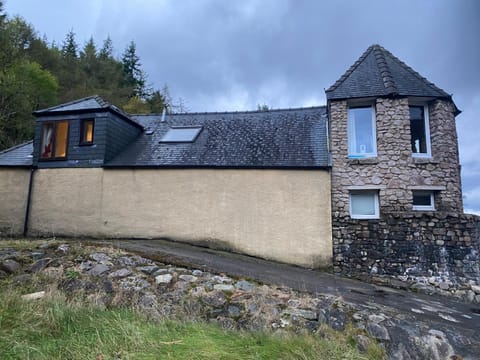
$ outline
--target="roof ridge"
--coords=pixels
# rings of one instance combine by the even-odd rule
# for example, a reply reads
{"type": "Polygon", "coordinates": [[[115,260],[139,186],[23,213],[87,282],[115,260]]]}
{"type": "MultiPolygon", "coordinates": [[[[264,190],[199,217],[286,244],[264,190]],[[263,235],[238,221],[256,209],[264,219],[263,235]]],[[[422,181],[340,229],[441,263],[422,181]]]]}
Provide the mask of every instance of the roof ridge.
{"type": "Polygon", "coordinates": [[[29,140],[29,141],[19,144],[13,146],[9,148],[5,149],[1,151],[0,150],[0,155],[3,154],[4,154],[17,149],[21,147],[25,146],[31,143],[33,143],[33,140],[29,140]]]}
{"type": "Polygon", "coordinates": [[[418,72],[414,70],[414,69],[397,57],[385,48],[381,47],[384,53],[389,56],[394,61],[395,61],[402,67],[413,75],[419,80],[423,82],[434,90],[444,94],[445,96],[449,97],[450,95],[423,76],[418,72]]]}
{"type": "Polygon", "coordinates": [[[372,46],[376,62],[379,69],[382,80],[385,88],[389,94],[394,95],[398,93],[398,90],[389,67],[386,60],[385,53],[386,49],[381,46],[377,44],[372,46]]]}
{"type": "MultiPolygon", "coordinates": [[[[306,107],[288,108],[274,109],[264,110],[251,110],[235,111],[213,112],[196,112],[174,113],[166,114],[167,117],[170,116],[195,115],[202,115],[213,114],[217,115],[224,114],[232,114],[255,113],[265,113],[274,112],[291,111],[308,110],[312,110],[317,109],[326,108],[326,105],[321,105],[317,106],[306,107]]],[[[148,114],[130,114],[130,116],[161,116],[161,113],[150,113],[148,114]]]]}
{"type": "Polygon", "coordinates": [[[333,91],[339,87],[354,71],[365,59],[370,53],[370,52],[374,50],[374,47],[379,45],[374,44],[374,45],[369,46],[365,51],[355,62],[333,85],[328,88],[325,92],[329,92],[333,91]]]}
{"type": "Polygon", "coordinates": [[[102,98],[98,95],[93,95],[85,97],[78,99],[77,99],[60,104],[50,107],[43,109],[37,110],[34,112],[46,112],[51,111],[55,109],[75,104],[80,103],[87,100],[94,99],[100,104],[102,108],[111,106],[111,104],[102,98]]]}

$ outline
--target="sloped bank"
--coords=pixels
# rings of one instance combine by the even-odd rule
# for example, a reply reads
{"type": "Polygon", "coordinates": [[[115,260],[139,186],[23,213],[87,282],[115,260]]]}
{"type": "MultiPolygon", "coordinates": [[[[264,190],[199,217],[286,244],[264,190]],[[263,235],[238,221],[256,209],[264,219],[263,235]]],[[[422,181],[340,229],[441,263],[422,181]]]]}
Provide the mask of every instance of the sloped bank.
{"type": "MultiPolygon", "coordinates": [[[[205,320],[219,323],[222,327],[229,328],[283,332],[321,331],[321,327],[326,325],[340,331],[350,328],[356,328],[355,342],[360,350],[366,351],[373,338],[385,347],[389,357],[393,359],[473,359],[480,351],[479,342],[469,334],[460,334],[448,328],[432,328],[427,322],[418,322],[415,318],[415,313],[408,314],[400,313],[368,303],[364,304],[355,304],[344,301],[342,297],[297,292],[289,288],[264,285],[244,279],[237,279],[224,275],[157,262],[110,247],[99,248],[80,246],[76,243],[43,242],[39,246],[20,250],[9,248],[0,250],[0,275],[13,284],[27,283],[34,277],[41,280],[33,290],[40,291],[54,282],[68,297],[85,300],[106,307],[123,306],[133,306],[155,319],[174,317],[205,320]]],[[[43,293],[38,293],[32,297],[41,297],[43,293]]]]}

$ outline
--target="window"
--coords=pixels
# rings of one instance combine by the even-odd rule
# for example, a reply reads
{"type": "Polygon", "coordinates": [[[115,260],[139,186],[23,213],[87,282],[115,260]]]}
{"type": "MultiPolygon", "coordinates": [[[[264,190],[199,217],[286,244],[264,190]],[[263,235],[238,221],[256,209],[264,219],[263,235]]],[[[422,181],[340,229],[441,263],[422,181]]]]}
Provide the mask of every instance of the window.
{"type": "Polygon", "coordinates": [[[94,119],[83,119],[82,121],[81,119],[80,138],[80,145],[89,145],[93,144],[94,130],[94,119]]]}
{"type": "Polygon", "coordinates": [[[372,157],[376,156],[376,141],[375,118],[375,112],[373,106],[361,107],[350,108],[348,114],[348,147],[349,157],[354,158],[372,157]]]}
{"type": "Polygon", "coordinates": [[[413,210],[424,210],[428,211],[428,210],[432,211],[435,210],[434,203],[434,192],[432,191],[425,190],[422,190],[418,191],[413,191],[413,210]]]}
{"type": "Polygon", "coordinates": [[[410,120],[411,142],[412,153],[414,157],[431,157],[430,144],[429,121],[428,118],[428,106],[409,106],[410,114],[410,120]]]}
{"type": "Polygon", "coordinates": [[[67,153],[68,133],[69,125],[68,121],[57,121],[43,124],[42,131],[40,159],[62,159],[66,158],[67,153]]]}
{"type": "Polygon", "coordinates": [[[351,218],[358,219],[374,219],[379,218],[379,204],[378,191],[372,191],[361,190],[357,191],[350,191],[350,214],[351,218]]]}
{"type": "Polygon", "coordinates": [[[193,142],[199,134],[202,129],[202,126],[190,126],[188,127],[171,127],[167,132],[162,138],[159,142],[193,142]]]}

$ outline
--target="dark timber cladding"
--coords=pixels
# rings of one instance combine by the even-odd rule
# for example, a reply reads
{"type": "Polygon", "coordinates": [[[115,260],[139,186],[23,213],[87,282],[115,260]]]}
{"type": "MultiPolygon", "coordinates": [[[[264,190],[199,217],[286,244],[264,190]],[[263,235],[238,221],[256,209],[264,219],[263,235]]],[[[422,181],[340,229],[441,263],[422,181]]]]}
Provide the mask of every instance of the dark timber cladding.
{"type": "Polygon", "coordinates": [[[34,151],[34,164],[41,168],[76,167],[102,167],[105,161],[112,158],[141,133],[143,129],[140,125],[131,120],[128,115],[97,96],[94,96],[35,112],[36,117],[34,151]],[[39,157],[44,124],[66,120],[69,124],[67,154],[65,159],[46,160],[39,157]],[[87,121],[93,121],[94,131],[92,140],[86,147],[82,137],[82,122],[87,121]]]}

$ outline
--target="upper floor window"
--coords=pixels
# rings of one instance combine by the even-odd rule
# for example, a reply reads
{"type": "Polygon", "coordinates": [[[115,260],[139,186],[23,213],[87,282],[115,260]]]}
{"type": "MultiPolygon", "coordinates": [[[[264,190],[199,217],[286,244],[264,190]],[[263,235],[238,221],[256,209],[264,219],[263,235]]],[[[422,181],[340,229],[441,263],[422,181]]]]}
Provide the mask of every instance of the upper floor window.
{"type": "Polygon", "coordinates": [[[80,136],[80,145],[89,145],[93,144],[94,130],[94,119],[82,119],[81,121],[80,136]]]}
{"type": "Polygon", "coordinates": [[[412,155],[415,157],[431,157],[429,123],[428,110],[428,106],[409,106],[410,116],[411,145],[412,151],[412,155]]]}
{"type": "Polygon", "coordinates": [[[56,121],[54,122],[44,123],[42,127],[41,149],[40,154],[40,159],[62,159],[66,158],[67,154],[68,136],[69,125],[68,121],[56,121]]]}
{"type": "Polygon", "coordinates": [[[377,156],[376,141],[375,112],[373,105],[366,107],[358,107],[350,108],[348,112],[348,155],[353,158],[372,157],[377,156]]]}

